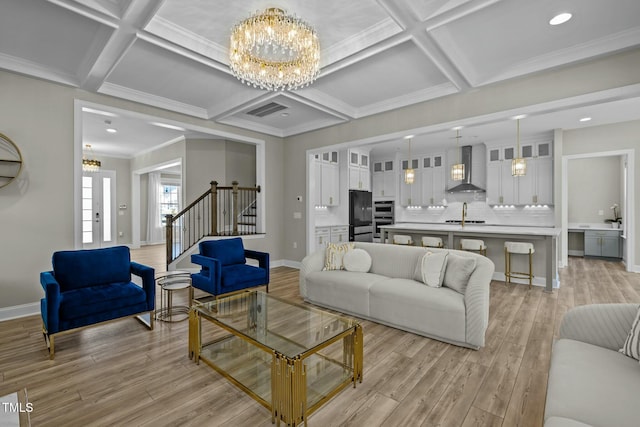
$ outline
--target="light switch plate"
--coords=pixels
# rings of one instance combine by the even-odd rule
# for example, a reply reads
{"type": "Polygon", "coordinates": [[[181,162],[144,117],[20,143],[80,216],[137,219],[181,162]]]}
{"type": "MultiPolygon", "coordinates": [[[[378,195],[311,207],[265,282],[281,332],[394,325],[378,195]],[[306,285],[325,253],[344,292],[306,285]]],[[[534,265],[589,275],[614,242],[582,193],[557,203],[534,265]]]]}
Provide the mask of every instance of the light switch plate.
{"type": "Polygon", "coordinates": [[[294,212],[293,214],[293,218],[296,219],[301,219],[302,217],[301,212],[294,212]]]}

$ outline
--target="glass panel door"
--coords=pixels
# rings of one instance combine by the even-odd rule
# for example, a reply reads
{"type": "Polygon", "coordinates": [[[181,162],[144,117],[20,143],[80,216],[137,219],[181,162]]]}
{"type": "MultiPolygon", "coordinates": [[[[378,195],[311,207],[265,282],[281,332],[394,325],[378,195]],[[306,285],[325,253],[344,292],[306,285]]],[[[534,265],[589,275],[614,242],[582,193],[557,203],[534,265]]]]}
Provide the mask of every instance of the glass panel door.
{"type": "Polygon", "coordinates": [[[116,226],[115,203],[115,171],[99,171],[101,172],[83,173],[82,182],[82,240],[83,248],[88,249],[106,247],[115,245],[117,241],[115,234],[116,226]]]}

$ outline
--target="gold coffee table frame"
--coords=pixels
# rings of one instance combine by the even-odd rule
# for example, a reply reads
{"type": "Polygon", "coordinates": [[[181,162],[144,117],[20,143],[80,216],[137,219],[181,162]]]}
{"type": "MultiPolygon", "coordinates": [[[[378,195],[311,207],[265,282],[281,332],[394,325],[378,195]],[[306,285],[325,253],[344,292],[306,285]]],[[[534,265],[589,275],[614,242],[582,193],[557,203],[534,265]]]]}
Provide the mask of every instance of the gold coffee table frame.
{"type": "Polygon", "coordinates": [[[363,379],[363,338],[362,327],[355,319],[338,315],[312,307],[292,303],[259,291],[250,291],[206,302],[194,301],[189,318],[189,355],[197,364],[202,360],[271,411],[273,423],[297,426],[307,422],[308,416],[350,384],[354,386],[363,379]],[[231,333],[203,344],[202,339],[203,329],[202,318],[231,333]],[[341,358],[335,357],[337,353],[343,353],[341,358]]]}

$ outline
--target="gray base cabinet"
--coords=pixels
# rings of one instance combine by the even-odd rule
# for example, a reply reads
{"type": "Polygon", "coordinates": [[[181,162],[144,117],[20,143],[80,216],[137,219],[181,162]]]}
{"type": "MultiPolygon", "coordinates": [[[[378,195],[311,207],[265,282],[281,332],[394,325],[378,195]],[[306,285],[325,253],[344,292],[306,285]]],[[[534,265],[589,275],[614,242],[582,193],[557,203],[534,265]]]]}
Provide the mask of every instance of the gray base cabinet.
{"type": "Polygon", "coordinates": [[[605,231],[585,231],[584,242],[585,240],[585,256],[590,256],[616,258],[621,258],[621,251],[620,230],[605,231]]]}

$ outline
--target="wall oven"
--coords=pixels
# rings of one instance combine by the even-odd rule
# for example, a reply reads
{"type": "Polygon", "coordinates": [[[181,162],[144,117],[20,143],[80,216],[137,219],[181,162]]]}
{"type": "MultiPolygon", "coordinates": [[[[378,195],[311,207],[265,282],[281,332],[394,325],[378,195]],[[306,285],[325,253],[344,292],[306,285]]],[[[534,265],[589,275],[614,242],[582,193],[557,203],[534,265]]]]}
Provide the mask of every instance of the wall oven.
{"type": "Polygon", "coordinates": [[[379,239],[381,235],[379,226],[381,226],[394,224],[395,220],[394,215],[394,201],[390,200],[385,201],[374,201],[374,219],[373,217],[374,224],[374,238],[379,239]]]}

